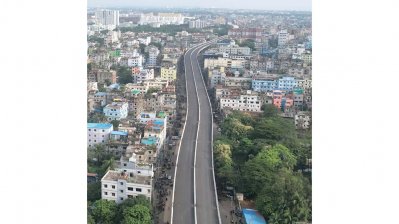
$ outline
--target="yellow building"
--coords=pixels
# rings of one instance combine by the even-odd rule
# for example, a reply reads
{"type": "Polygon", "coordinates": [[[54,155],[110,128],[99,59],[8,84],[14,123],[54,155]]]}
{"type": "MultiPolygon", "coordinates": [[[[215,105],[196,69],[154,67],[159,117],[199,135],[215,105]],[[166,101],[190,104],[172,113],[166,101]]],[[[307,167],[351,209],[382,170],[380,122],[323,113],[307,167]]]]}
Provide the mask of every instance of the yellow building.
{"type": "Polygon", "coordinates": [[[174,66],[170,67],[161,67],[161,79],[171,81],[176,80],[176,67],[174,66]]]}

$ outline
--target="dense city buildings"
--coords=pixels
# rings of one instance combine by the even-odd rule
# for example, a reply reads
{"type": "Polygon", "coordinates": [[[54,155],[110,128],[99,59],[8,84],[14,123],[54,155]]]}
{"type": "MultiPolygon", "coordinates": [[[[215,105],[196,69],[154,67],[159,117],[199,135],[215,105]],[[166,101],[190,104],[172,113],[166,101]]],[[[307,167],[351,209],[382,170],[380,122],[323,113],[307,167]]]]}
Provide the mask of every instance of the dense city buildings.
{"type": "MultiPolygon", "coordinates": [[[[199,200],[218,199],[206,204],[207,209],[213,209],[219,202],[222,223],[242,222],[253,213],[247,206],[258,209],[269,223],[275,223],[261,206],[269,206],[276,215],[281,202],[269,202],[263,198],[263,193],[271,199],[269,192],[263,192],[263,186],[274,186],[268,180],[281,180],[275,173],[291,176],[310,176],[311,145],[302,138],[312,134],[312,41],[311,14],[306,12],[260,12],[210,9],[206,11],[194,10],[153,9],[140,10],[127,8],[118,10],[104,9],[93,9],[88,12],[87,41],[87,112],[88,180],[88,197],[91,202],[106,200],[123,207],[137,197],[148,201],[154,223],[170,223],[174,212],[174,218],[180,213],[192,220],[188,210],[183,211],[170,202],[181,194],[173,190],[178,187],[193,191],[186,179],[178,180],[177,173],[182,172],[192,180],[191,154],[177,167],[176,162],[179,150],[185,150],[183,154],[193,152],[194,146],[201,150],[197,158],[198,178],[212,179],[217,183],[206,192],[215,192],[215,196],[206,195],[199,200]],[[267,167],[272,173],[262,173],[265,178],[258,178],[251,168],[269,166],[270,161],[277,161],[287,168],[279,169],[280,165],[267,167]],[[206,42],[206,47],[201,51],[194,50],[206,42]],[[257,182],[254,178],[260,179],[261,185],[254,187],[257,182]],[[285,159],[295,157],[289,164],[285,159]],[[231,200],[223,192],[230,192],[231,200]],[[211,133],[215,136],[214,141],[210,140],[211,133]],[[211,159],[212,152],[215,159],[214,165],[211,159]],[[208,154],[200,154],[207,150],[208,154]]],[[[306,224],[311,219],[295,214],[290,214],[306,224]]],[[[305,211],[309,211],[306,196],[300,193],[305,211]]],[[[179,198],[192,206],[191,197],[179,198]]],[[[274,197],[291,197],[292,192],[274,197]]],[[[196,187],[208,187],[198,182],[196,187]]],[[[293,182],[298,183],[302,181],[301,177],[293,182]]],[[[217,215],[208,218],[218,220],[217,215]]]]}

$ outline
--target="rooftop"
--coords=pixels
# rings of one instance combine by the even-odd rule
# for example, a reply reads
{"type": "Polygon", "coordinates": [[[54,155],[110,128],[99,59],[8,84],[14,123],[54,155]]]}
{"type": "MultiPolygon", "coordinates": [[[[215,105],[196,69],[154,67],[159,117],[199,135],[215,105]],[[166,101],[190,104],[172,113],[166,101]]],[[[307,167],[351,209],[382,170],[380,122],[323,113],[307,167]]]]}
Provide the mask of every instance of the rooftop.
{"type": "Polygon", "coordinates": [[[91,128],[104,129],[108,129],[112,127],[114,125],[107,123],[87,123],[87,128],[91,128]]]}
{"type": "Polygon", "coordinates": [[[153,179],[149,176],[134,175],[133,173],[121,172],[117,171],[109,170],[103,178],[102,180],[113,181],[117,181],[122,179],[127,181],[129,183],[133,183],[147,185],[151,185],[151,180],[153,179]]]}
{"type": "Polygon", "coordinates": [[[152,136],[147,138],[143,138],[141,139],[141,143],[145,145],[153,145],[157,143],[157,138],[152,136]]]}
{"type": "Polygon", "coordinates": [[[267,224],[266,220],[264,218],[257,210],[251,209],[242,209],[243,216],[247,224],[267,224]]]}
{"type": "Polygon", "coordinates": [[[112,131],[111,134],[114,135],[119,135],[126,136],[129,134],[127,132],[121,131],[112,131]]]}

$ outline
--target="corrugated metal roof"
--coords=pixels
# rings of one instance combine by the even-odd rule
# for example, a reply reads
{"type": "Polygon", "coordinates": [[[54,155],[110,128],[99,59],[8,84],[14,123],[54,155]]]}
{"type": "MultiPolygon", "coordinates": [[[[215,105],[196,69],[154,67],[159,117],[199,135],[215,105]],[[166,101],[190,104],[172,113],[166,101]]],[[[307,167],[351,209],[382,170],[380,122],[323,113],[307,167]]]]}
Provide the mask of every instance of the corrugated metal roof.
{"type": "Polygon", "coordinates": [[[257,210],[251,209],[242,209],[242,211],[244,218],[246,222],[246,224],[267,224],[266,220],[264,218],[257,210]]]}

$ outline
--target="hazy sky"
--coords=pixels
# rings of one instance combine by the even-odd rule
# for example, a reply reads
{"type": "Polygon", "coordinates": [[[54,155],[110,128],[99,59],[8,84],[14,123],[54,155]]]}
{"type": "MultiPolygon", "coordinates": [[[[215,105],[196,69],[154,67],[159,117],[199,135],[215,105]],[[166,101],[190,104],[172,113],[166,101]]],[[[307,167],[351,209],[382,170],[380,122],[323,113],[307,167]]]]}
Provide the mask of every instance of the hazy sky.
{"type": "Polygon", "coordinates": [[[212,7],[219,8],[244,9],[274,10],[292,10],[307,11],[311,11],[311,0],[88,0],[88,7],[124,7],[128,6],[135,7],[189,7],[212,8],[212,7]]]}

